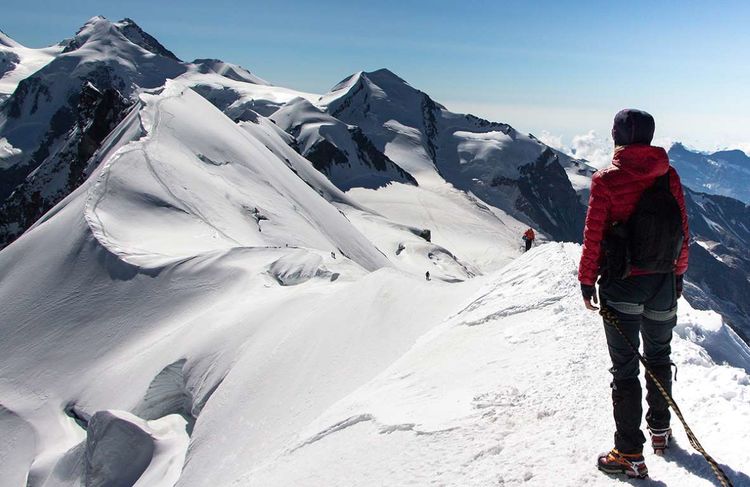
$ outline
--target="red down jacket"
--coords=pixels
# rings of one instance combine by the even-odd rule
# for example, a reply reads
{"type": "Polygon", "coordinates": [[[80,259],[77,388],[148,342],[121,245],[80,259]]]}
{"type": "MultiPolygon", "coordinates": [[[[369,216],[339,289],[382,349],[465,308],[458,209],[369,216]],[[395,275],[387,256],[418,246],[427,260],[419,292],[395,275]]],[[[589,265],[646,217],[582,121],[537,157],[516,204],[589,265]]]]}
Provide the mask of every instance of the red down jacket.
{"type": "MultiPolygon", "coordinates": [[[[685,237],[681,251],[676,263],[675,272],[679,275],[684,274],[688,265],[689,230],[682,186],[678,175],[674,168],[670,166],[666,151],[662,148],[648,145],[635,144],[616,148],[612,165],[595,173],[592,179],[591,190],[585,225],[583,251],[579,267],[578,279],[582,284],[593,285],[598,275],[603,256],[601,244],[607,229],[615,221],[626,222],[633,212],[644,190],[652,185],[656,179],[669,171],[670,189],[681,209],[683,230],[685,237]]],[[[633,268],[630,275],[646,274],[646,271],[633,268]]]]}

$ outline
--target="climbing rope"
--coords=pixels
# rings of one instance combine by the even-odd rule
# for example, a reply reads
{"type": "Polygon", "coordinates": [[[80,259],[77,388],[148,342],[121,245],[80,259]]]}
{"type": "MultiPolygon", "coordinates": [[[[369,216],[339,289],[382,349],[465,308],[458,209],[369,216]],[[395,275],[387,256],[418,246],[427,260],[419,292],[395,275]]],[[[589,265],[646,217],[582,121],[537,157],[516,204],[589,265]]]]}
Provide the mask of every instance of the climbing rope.
{"type": "Polygon", "coordinates": [[[686,422],[679,407],[648,366],[644,358],[630,340],[621,329],[619,320],[615,313],[606,306],[601,306],[600,315],[615,328],[638,358],[643,365],[647,375],[652,380],[663,397],[679,419],[683,426],[691,446],[705,458],[719,482],[724,487],[733,487],[732,482],[718,464],[704,449],[686,422]]]}

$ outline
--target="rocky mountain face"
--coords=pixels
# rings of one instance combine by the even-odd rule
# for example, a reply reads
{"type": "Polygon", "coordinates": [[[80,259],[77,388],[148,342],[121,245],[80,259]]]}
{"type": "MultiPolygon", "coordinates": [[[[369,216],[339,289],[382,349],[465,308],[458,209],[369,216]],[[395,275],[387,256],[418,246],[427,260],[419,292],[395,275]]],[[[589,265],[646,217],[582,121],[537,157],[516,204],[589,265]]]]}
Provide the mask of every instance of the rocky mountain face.
{"type": "Polygon", "coordinates": [[[694,306],[704,309],[713,309],[721,312],[725,318],[746,341],[750,343],[750,302],[747,298],[750,294],[750,229],[750,206],[738,200],[727,197],[696,192],[686,187],[685,193],[691,231],[690,262],[687,278],[692,285],[687,288],[686,295],[694,306]]]}
{"type": "MultiPolygon", "coordinates": [[[[540,229],[558,240],[581,241],[585,208],[567,176],[568,170],[589,175],[594,172],[590,167],[550,148],[531,136],[521,134],[507,124],[487,121],[474,116],[453,113],[388,70],[382,69],[371,73],[360,72],[342,81],[320,99],[320,106],[332,117],[350,126],[356,126],[373,143],[375,148],[415,178],[419,184],[430,184],[435,181],[446,181],[458,189],[473,193],[485,201],[540,229]]],[[[309,123],[316,123],[314,116],[309,123]]]]}
{"type": "Polygon", "coordinates": [[[714,194],[727,196],[741,200],[746,203],[750,202],[750,156],[740,150],[726,150],[709,153],[705,153],[691,150],[679,143],[675,143],[668,152],[672,164],[679,171],[683,184],[697,191],[714,194]]]}
{"type": "Polygon", "coordinates": [[[0,198],[3,213],[0,219],[0,247],[7,245],[30,226],[35,220],[83,182],[90,172],[86,167],[89,158],[104,138],[124,117],[140,89],[158,88],[167,80],[187,70],[174,55],[129,19],[113,23],[101,17],[94,17],[85,24],[74,37],[61,43],[62,51],[48,64],[30,76],[20,81],[12,94],[0,108],[0,139],[4,140],[7,149],[0,160],[0,198]]]}
{"type": "MultiPolygon", "coordinates": [[[[133,103],[114,88],[100,90],[88,81],[82,88],[73,111],[76,117],[71,127],[60,136],[60,142],[54,143],[55,136],[50,136],[48,140],[42,143],[39,156],[44,162],[22,181],[5,200],[0,207],[0,244],[9,244],[45,213],[84,182],[95,168],[88,163],[103,141],[124,117],[133,103]]],[[[61,131],[67,125],[60,121],[61,131]]]]}
{"type": "Polygon", "coordinates": [[[327,176],[336,186],[345,191],[355,187],[361,187],[373,189],[395,182],[417,185],[416,180],[375,146],[357,125],[348,125],[304,99],[298,98],[283,106],[269,118],[293,137],[293,145],[300,154],[311,162],[316,169],[327,176]]]}

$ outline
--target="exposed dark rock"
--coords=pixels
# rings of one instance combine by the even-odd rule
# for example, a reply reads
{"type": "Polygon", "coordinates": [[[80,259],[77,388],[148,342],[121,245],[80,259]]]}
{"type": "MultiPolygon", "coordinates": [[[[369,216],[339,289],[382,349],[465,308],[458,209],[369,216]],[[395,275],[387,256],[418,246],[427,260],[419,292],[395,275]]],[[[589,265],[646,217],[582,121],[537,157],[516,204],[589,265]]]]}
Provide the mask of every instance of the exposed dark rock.
{"type": "MultiPolygon", "coordinates": [[[[337,100],[337,102],[334,107],[329,107],[329,110],[332,116],[336,117],[353,105],[355,100],[359,99],[358,95],[362,93],[362,97],[363,112],[369,111],[369,107],[365,107],[367,98],[367,91],[365,88],[365,81],[360,77],[354,86],[350,90],[347,96],[340,101],[337,100]]],[[[344,80],[342,83],[346,82],[348,80],[344,80]]]]}
{"type": "Polygon", "coordinates": [[[516,203],[518,209],[527,215],[555,240],[581,242],[585,218],[586,209],[581,203],[566,174],[559,162],[558,157],[551,149],[546,148],[535,162],[520,168],[520,177],[517,183],[523,199],[518,199],[516,203]]]}
{"type": "Polygon", "coordinates": [[[160,43],[152,36],[143,30],[130,18],[126,18],[115,24],[123,35],[129,40],[135,44],[155,54],[170,58],[176,61],[181,61],[178,57],[160,43]]]}
{"type": "Polygon", "coordinates": [[[386,172],[387,171],[395,171],[401,181],[410,184],[417,185],[417,181],[408,173],[402,169],[384,154],[380,152],[359,127],[351,127],[349,131],[357,147],[358,155],[361,161],[374,168],[378,171],[386,172]]]}
{"type": "Polygon", "coordinates": [[[32,174],[28,167],[23,170],[16,167],[14,177],[23,178],[21,182],[0,206],[0,249],[12,242],[45,213],[86,180],[93,168],[88,167],[87,163],[106,137],[125,116],[131,103],[114,88],[99,90],[90,82],[85,82],[77,96],[72,96],[68,104],[59,109],[53,117],[50,129],[31,160],[32,174]],[[51,147],[55,147],[54,153],[50,153],[51,147]],[[61,184],[60,174],[64,177],[61,184]]]}
{"type": "Polygon", "coordinates": [[[750,294],[750,230],[750,206],[732,198],[695,192],[685,187],[686,204],[691,232],[690,261],[686,279],[700,287],[702,293],[692,293],[686,290],[686,295],[692,305],[700,309],[712,309],[721,313],[734,329],[747,340],[750,335],[750,302],[747,298],[750,294]]]}
{"type": "Polygon", "coordinates": [[[9,100],[9,103],[4,107],[7,111],[9,118],[20,118],[23,114],[23,108],[28,105],[29,109],[28,114],[33,114],[38,110],[39,102],[42,97],[47,102],[51,101],[49,89],[39,78],[31,77],[23,80],[19,83],[13,95],[9,100]]]}
{"type": "Polygon", "coordinates": [[[0,52],[0,79],[8,72],[14,70],[20,61],[20,57],[16,53],[3,51],[4,52],[0,52]]]}
{"type": "Polygon", "coordinates": [[[329,176],[332,165],[343,165],[348,163],[348,156],[326,139],[321,139],[310,148],[305,156],[313,165],[317,170],[329,176]]]}
{"type": "Polygon", "coordinates": [[[430,97],[423,93],[422,105],[421,103],[424,131],[427,141],[426,140],[427,152],[437,167],[436,153],[436,141],[438,134],[437,116],[436,115],[440,109],[430,97]]]}

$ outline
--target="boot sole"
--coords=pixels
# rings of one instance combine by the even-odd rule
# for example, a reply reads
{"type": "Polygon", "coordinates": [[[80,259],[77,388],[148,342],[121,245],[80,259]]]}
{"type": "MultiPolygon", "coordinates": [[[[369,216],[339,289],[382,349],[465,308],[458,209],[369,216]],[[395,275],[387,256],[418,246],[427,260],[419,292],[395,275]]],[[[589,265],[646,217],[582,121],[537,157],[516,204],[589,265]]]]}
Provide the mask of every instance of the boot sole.
{"type": "Polygon", "coordinates": [[[615,475],[622,474],[626,475],[628,478],[640,479],[644,479],[648,478],[648,473],[640,475],[635,474],[631,471],[626,469],[618,468],[612,468],[612,469],[605,467],[600,466],[602,465],[597,465],[597,468],[604,473],[611,475],[615,475]]]}

